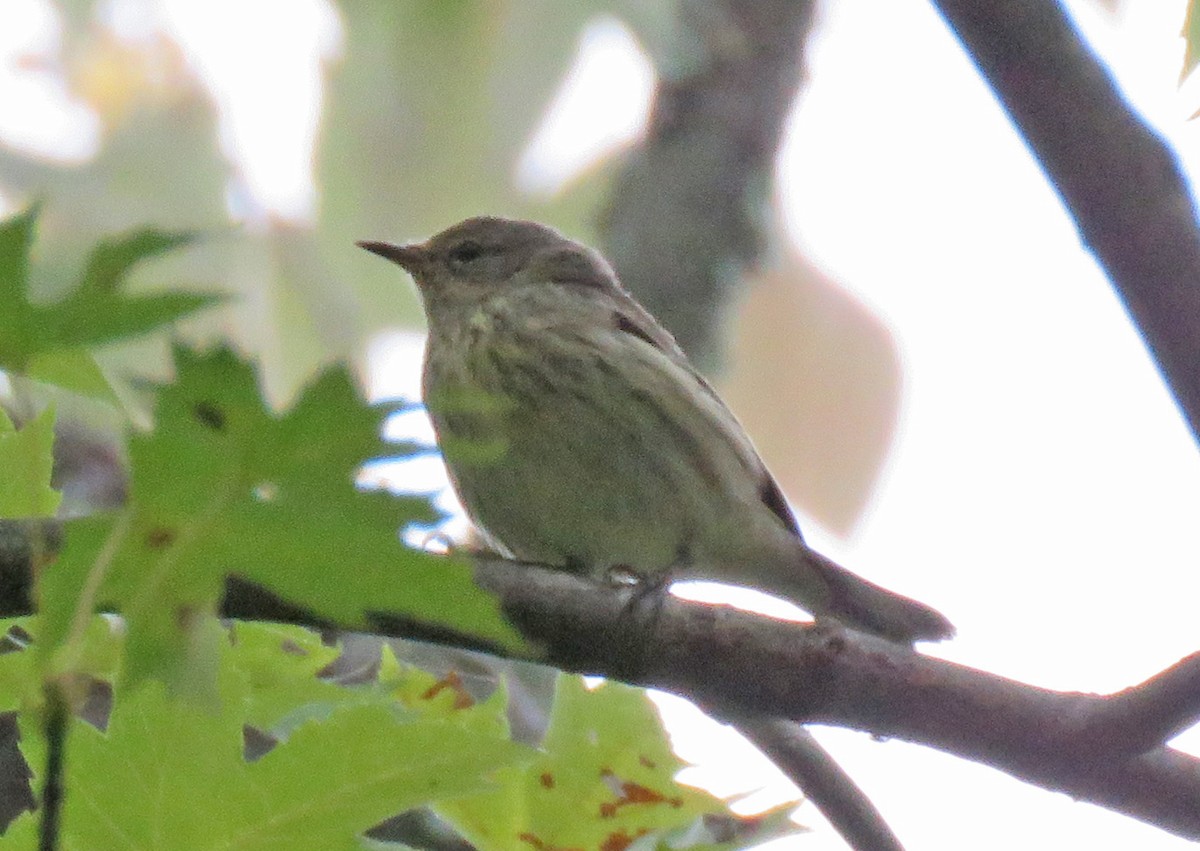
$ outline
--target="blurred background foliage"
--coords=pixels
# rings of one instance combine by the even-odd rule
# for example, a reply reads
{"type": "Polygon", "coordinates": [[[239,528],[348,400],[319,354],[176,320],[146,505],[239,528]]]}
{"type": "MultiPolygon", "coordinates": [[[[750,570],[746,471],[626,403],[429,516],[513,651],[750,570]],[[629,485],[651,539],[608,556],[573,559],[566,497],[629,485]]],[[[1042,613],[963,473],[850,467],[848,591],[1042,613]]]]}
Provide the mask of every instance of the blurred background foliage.
{"type": "MultiPolygon", "coordinates": [[[[608,252],[632,288],[709,368],[722,363],[727,312],[740,303],[743,274],[776,236],[770,167],[750,176],[721,174],[719,129],[659,129],[657,161],[638,148],[650,115],[650,84],[660,95],[762,46],[738,42],[739,27],[723,4],[677,4],[668,0],[466,0],[305,3],[244,17],[205,41],[187,32],[197,22],[196,4],[142,0],[67,0],[37,4],[52,20],[10,57],[18,71],[57,92],[78,126],[65,146],[0,143],[0,196],[12,210],[38,198],[45,201],[37,244],[35,292],[51,299],[71,281],[87,249],[103,236],[145,224],[205,234],[194,247],[138,271],[131,292],[178,287],[229,295],[224,307],[180,324],[189,343],[228,338],[259,362],[268,399],[285,405],[319,366],[341,357],[360,362],[381,332],[420,326],[419,306],[408,281],[353,247],[355,239],[420,239],[462,218],[484,212],[543,220],[608,252]],[[563,142],[550,125],[598,32],[641,63],[643,79],[577,93],[575,142],[563,142]],[[282,201],[261,188],[233,99],[251,92],[262,120],[277,123],[273,157],[294,173],[296,185],[282,201]],[[623,180],[645,212],[610,220],[614,180],[623,180]],[[661,182],[684,183],[688,170],[702,175],[688,205],[661,191],[661,182]],[[594,152],[574,159],[584,168],[537,164],[574,143],[594,152]],[[214,69],[212,54],[244,54],[240,79],[214,69]],[[693,223],[730,204],[746,221],[693,223]],[[655,272],[656,263],[680,269],[681,282],[655,272]],[[624,129],[603,126],[615,114],[623,115],[624,129]],[[298,27],[280,15],[311,19],[298,27]]],[[[794,500],[830,530],[846,534],[859,518],[890,443],[899,404],[900,368],[888,332],[865,308],[788,249],[773,252],[771,282],[743,314],[729,386],[733,401],[794,500]],[[769,341],[806,341],[803,351],[781,352],[769,341]]],[[[98,358],[130,405],[137,379],[165,377],[170,359],[163,339],[111,347],[98,358]]],[[[768,127],[767,165],[781,136],[768,127]]]]}
{"type": "MultiPolygon", "coordinates": [[[[6,197],[18,205],[36,197],[48,199],[39,237],[44,292],[48,298],[101,235],[151,222],[163,228],[206,232],[209,239],[177,264],[167,260],[154,271],[158,281],[186,280],[236,295],[223,315],[188,326],[189,335],[229,334],[262,360],[269,388],[278,400],[289,398],[315,367],[333,357],[359,354],[372,331],[420,322],[415,295],[391,271],[354,250],[353,241],[370,235],[405,240],[429,233],[483,209],[541,218],[587,237],[597,190],[586,185],[550,199],[535,200],[514,190],[511,171],[574,56],[583,24],[608,8],[602,3],[452,1],[433,3],[341,3],[337,8],[338,51],[322,61],[311,178],[319,196],[311,212],[282,216],[252,197],[220,126],[219,105],[179,46],[165,34],[128,40],[113,30],[104,2],[60,3],[63,21],[61,59],[68,89],[100,119],[96,153],[77,162],[56,162],[41,154],[0,147],[0,179],[6,197]]],[[[143,357],[113,361],[125,369],[147,365],[143,357]]],[[[269,46],[261,61],[272,62],[269,46]]]]}

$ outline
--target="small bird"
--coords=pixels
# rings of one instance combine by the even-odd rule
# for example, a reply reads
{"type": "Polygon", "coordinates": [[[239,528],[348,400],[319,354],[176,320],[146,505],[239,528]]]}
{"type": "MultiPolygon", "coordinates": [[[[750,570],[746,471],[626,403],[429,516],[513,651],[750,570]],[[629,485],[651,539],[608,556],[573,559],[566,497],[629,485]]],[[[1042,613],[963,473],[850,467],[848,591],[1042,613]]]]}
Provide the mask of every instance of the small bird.
{"type": "Polygon", "coordinates": [[[818,618],[829,618],[901,643],[950,638],[954,627],[936,610],[861,579],[808,547],[781,491],[737,419],[688,360],[671,335],[623,288],[609,264],[596,252],[539,223],[478,216],[452,226],[423,243],[400,245],[365,240],[357,245],[400,265],[414,278],[430,326],[423,371],[423,393],[453,485],[469,515],[497,550],[511,557],[601,579],[630,574],[655,583],[679,579],[707,579],[753,588],[794,601],[818,618]]]}

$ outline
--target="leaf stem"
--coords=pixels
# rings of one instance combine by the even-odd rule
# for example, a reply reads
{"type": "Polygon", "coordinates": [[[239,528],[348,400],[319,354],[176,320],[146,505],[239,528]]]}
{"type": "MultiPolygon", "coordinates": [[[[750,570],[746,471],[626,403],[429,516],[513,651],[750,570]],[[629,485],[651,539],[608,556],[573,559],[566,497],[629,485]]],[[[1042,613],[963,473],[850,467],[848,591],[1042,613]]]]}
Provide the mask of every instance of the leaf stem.
{"type": "Polygon", "coordinates": [[[90,569],[83,587],[80,592],[73,616],[70,630],[64,642],[64,654],[58,666],[59,672],[70,671],[79,657],[89,621],[95,612],[96,602],[102,582],[114,562],[116,554],[130,527],[132,518],[132,508],[127,508],[121,512],[90,569]]]}
{"type": "Polygon", "coordinates": [[[46,684],[45,690],[47,701],[44,732],[47,744],[45,775],[41,798],[41,815],[39,827],[39,851],[56,851],[59,845],[62,803],[65,791],[63,780],[63,771],[69,720],[69,711],[62,687],[58,681],[52,680],[46,684]]]}

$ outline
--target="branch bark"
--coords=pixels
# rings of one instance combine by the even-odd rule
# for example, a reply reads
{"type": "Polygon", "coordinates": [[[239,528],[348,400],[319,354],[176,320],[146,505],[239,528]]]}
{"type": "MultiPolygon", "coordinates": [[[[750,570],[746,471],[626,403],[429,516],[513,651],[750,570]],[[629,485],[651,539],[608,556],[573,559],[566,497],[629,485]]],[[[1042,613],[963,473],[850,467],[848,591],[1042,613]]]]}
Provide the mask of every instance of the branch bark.
{"type": "Polygon", "coordinates": [[[1095,736],[1094,719],[1105,717],[1112,698],[1042,689],[923,655],[874,637],[824,625],[807,626],[785,623],[723,607],[712,607],[666,598],[646,632],[630,617],[626,595],[590,585],[574,577],[497,562],[481,565],[480,582],[499,595],[506,612],[527,635],[547,647],[547,662],[569,670],[605,675],[680,694],[735,721],[749,713],[841,726],[925,745],[994,767],[1033,784],[1120,812],[1190,839],[1200,839],[1200,760],[1156,743],[1132,758],[1122,752],[1106,753],[1095,736]]]}
{"type": "MultiPolygon", "coordinates": [[[[649,609],[631,602],[631,590],[609,588],[568,574],[501,560],[477,561],[478,582],[498,597],[505,612],[539,650],[525,658],[579,673],[597,674],[682,695],[735,723],[764,716],[845,727],[928,746],[1003,770],[1027,782],[1117,811],[1192,840],[1200,840],[1200,759],[1166,747],[1162,742],[1200,714],[1199,663],[1195,655],[1139,686],[1108,697],[1047,690],[927,656],[877,638],[833,626],[788,623],[724,607],[705,606],[665,596],[649,609]],[[1160,711],[1166,693],[1169,712],[1160,711]]],[[[262,588],[233,578],[228,583],[222,613],[226,617],[277,620],[313,627],[359,629],[362,624],[332,624],[262,588]]],[[[482,640],[378,611],[367,618],[378,633],[499,652],[482,640]]],[[[29,599],[5,597],[0,604],[6,615],[29,611],[29,599]]],[[[0,583],[7,590],[29,586],[8,567],[0,583]]]]}
{"type": "Polygon", "coordinates": [[[772,173],[787,116],[801,83],[805,37],[813,21],[814,0],[711,0],[680,4],[672,38],[650,44],[659,78],[646,139],[632,152],[617,177],[601,225],[604,251],[624,284],[674,335],[693,360],[708,372],[720,362],[726,305],[746,266],[754,265],[762,252],[772,173]]]}
{"type": "Polygon", "coordinates": [[[933,0],[1020,131],[1071,214],[1086,246],[1093,252],[1123,300],[1196,437],[1200,441],[1200,237],[1193,198],[1172,151],[1128,108],[1107,71],[1086,47],[1058,3],[1047,0],[933,0]]]}
{"type": "MultiPolygon", "coordinates": [[[[667,596],[647,615],[631,602],[629,590],[614,590],[564,573],[497,560],[478,562],[479,583],[498,596],[507,616],[545,652],[530,659],[575,672],[602,675],[679,694],[737,724],[749,714],[840,726],[925,745],[1003,770],[1027,782],[1120,812],[1189,839],[1200,840],[1200,759],[1173,750],[1137,731],[1154,727],[1166,736],[1178,731],[1180,720],[1200,713],[1200,689],[1194,688],[1197,664],[1193,657],[1139,686],[1110,697],[1043,689],[924,655],[877,638],[836,627],[787,623],[728,608],[690,603],[667,596]],[[1164,690],[1173,695],[1173,723],[1134,727],[1135,748],[1112,744],[1113,718],[1122,716],[1122,706],[1155,705],[1164,690]]],[[[386,634],[430,638],[431,631],[379,612],[371,620],[386,634]]],[[[253,615],[234,599],[226,599],[227,614],[253,615]]],[[[443,633],[435,637],[478,648],[480,642],[443,633]]]]}
{"type": "Polygon", "coordinates": [[[1136,755],[1170,739],[1200,722],[1200,652],[1188,657],[1137,686],[1113,695],[1090,715],[1086,735],[1111,757],[1136,755]]]}

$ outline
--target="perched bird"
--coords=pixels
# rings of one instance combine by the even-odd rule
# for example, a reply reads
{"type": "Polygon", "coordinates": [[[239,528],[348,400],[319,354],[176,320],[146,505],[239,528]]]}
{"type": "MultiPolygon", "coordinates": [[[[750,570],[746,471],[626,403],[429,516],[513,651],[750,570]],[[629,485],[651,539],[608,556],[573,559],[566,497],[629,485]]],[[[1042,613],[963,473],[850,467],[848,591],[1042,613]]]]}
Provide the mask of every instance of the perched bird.
{"type": "Polygon", "coordinates": [[[601,255],[539,223],[478,216],[456,224],[423,243],[403,245],[367,241],[358,245],[403,267],[416,281],[430,328],[423,373],[424,397],[454,486],[468,513],[500,553],[600,579],[627,572],[650,580],[709,579],[753,588],[791,600],[812,613],[900,642],[948,638],[954,627],[937,611],[863,580],[807,547],[782,493],[741,426],[663,327],[625,290],[601,255]]]}

